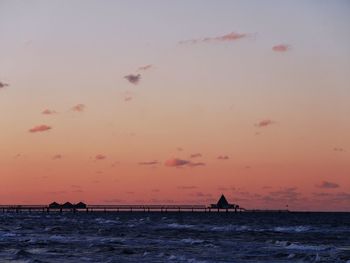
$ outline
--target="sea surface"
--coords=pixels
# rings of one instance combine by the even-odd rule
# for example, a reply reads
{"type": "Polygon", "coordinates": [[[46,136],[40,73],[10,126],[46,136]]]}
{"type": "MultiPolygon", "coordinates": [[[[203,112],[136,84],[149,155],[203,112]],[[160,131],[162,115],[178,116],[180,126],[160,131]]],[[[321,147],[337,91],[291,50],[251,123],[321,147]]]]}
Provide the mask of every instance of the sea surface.
{"type": "Polygon", "coordinates": [[[156,212],[146,213],[130,212],[56,213],[0,213],[0,262],[163,262],[322,262],[345,262],[350,263],[350,213],[208,213],[172,212],[164,213],[156,212]]]}

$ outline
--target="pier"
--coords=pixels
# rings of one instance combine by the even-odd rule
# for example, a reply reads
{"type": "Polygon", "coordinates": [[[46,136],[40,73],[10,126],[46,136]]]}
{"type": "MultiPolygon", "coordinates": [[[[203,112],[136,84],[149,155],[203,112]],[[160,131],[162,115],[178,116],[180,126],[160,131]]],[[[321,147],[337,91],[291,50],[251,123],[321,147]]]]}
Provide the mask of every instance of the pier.
{"type": "Polygon", "coordinates": [[[24,212],[43,212],[47,213],[54,212],[95,212],[165,212],[209,212],[241,212],[245,210],[243,208],[238,210],[233,208],[213,208],[203,205],[87,205],[84,208],[80,207],[51,207],[48,205],[0,205],[0,212],[6,213],[9,212],[19,213],[24,212]]]}
{"type": "Polygon", "coordinates": [[[160,205],[134,204],[123,204],[114,205],[96,204],[88,205],[82,202],[74,204],[68,202],[61,204],[54,202],[48,205],[0,205],[0,212],[6,213],[9,212],[19,213],[24,212],[45,212],[43,213],[57,212],[61,213],[66,212],[84,212],[88,213],[95,212],[157,212],[165,213],[170,212],[202,212],[206,213],[215,212],[227,212],[225,213],[234,212],[234,213],[241,212],[289,212],[289,210],[247,210],[235,204],[230,204],[226,199],[224,195],[222,195],[216,204],[211,204],[210,206],[193,204],[195,205],[174,204],[170,205],[166,204],[160,205]]]}

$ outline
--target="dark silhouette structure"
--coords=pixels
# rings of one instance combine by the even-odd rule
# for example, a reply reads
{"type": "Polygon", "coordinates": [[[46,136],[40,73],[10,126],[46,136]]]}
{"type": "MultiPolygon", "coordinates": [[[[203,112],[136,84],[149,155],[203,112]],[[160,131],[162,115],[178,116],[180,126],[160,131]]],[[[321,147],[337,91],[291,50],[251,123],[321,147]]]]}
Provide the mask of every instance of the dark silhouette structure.
{"type": "Polygon", "coordinates": [[[49,208],[56,209],[62,208],[61,207],[61,205],[56,202],[52,202],[54,203],[49,204],[49,208]]]}
{"type": "Polygon", "coordinates": [[[74,207],[74,205],[72,203],[68,202],[64,203],[62,206],[61,204],[61,208],[68,209],[73,209],[74,207]]]}
{"type": "Polygon", "coordinates": [[[211,204],[210,208],[225,209],[239,209],[239,206],[235,204],[231,204],[227,201],[226,197],[222,194],[219,200],[218,200],[217,204],[211,204]]]}
{"type": "Polygon", "coordinates": [[[60,204],[56,202],[52,202],[54,203],[49,204],[48,208],[53,209],[86,209],[87,207],[86,203],[80,202],[76,204],[73,204],[69,202],[63,203],[65,204],[60,204]]]}
{"type": "Polygon", "coordinates": [[[73,206],[77,209],[83,209],[87,208],[87,205],[85,203],[81,202],[78,203],[73,206]]]}

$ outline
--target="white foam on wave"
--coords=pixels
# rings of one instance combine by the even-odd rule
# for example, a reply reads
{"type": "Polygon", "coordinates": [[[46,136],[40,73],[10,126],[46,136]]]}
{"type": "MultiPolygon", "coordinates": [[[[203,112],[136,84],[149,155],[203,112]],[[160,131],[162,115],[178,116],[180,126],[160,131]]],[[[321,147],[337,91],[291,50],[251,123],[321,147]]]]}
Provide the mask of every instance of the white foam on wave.
{"type": "Polygon", "coordinates": [[[15,237],[18,235],[14,233],[2,233],[4,234],[0,233],[0,237],[7,238],[15,237]]]}
{"type": "Polygon", "coordinates": [[[185,256],[181,255],[177,256],[175,255],[170,255],[167,259],[167,260],[172,261],[180,262],[197,263],[205,263],[208,261],[201,261],[194,258],[188,258],[185,256]]]}
{"type": "Polygon", "coordinates": [[[181,239],[180,242],[193,245],[200,244],[204,243],[206,241],[199,239],[185,238],[187,239],[181,239]]]}
{"type": "Polygon", "coordinates": [[[237,232],[249,231],[252,229],[248,226],[242,225],[227,225],[225,226],[219,226],[211,227],[212,232],[213,231],[224,232],[228,232],[232,231],[237,232]]]}
{"type": "Polygon", "coordinates": [[[101,218],[97,218],[94,220],[98,223],[103,224],[117,224],[121,222],[117,220],[113,220],[101,218]]]}
{"type": "Polygon", "coordinates": [[[296,250],[305,250],[320,251],[330,249],[331,247],[323,245],[309,245],[297,243],[293,243],[289,241],[278,241],[278,239],[275,243],[275,245],[283,247],[287,249],[296,250]]]}
{"type": "Polygon", "coordinates": [[[306,232],[311,230],[311,228],[310,226],[306,226],[300,225],[302,226],[282,226],[274,227],[272,230],[276,232],[282,232],[287,233],[298,232],[296,233],[302,232],[306,232]]]}

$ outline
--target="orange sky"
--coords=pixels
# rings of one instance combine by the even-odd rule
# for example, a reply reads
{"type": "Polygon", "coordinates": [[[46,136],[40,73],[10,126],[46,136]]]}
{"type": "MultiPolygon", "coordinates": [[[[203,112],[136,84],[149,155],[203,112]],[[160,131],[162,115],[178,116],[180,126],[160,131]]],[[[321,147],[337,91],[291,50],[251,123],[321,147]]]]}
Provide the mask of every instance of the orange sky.
{"type": "Polygon", "coordinates": [[[219,7],[210,2],[200,2],[202,12],[198,15],[195,1],[179,1],[166,5],[160,1],[151,1],[150,5],[134,2],[75,1],[69,6],[58,1],[43,2],[37,1],[26,2],[2,1],[0,5],[0,90],[0,204],[61,202],[114,203],[165,203],[208,204],[215,202],[223,192],[230,201],[247,208],[288,208],[296,210],[350,210],[350,56],[349,5],[346,1],[297,3],[293,2],[225,2],[219,7]],[[248,20],[247,12],[256,19],[248,20]]]}

